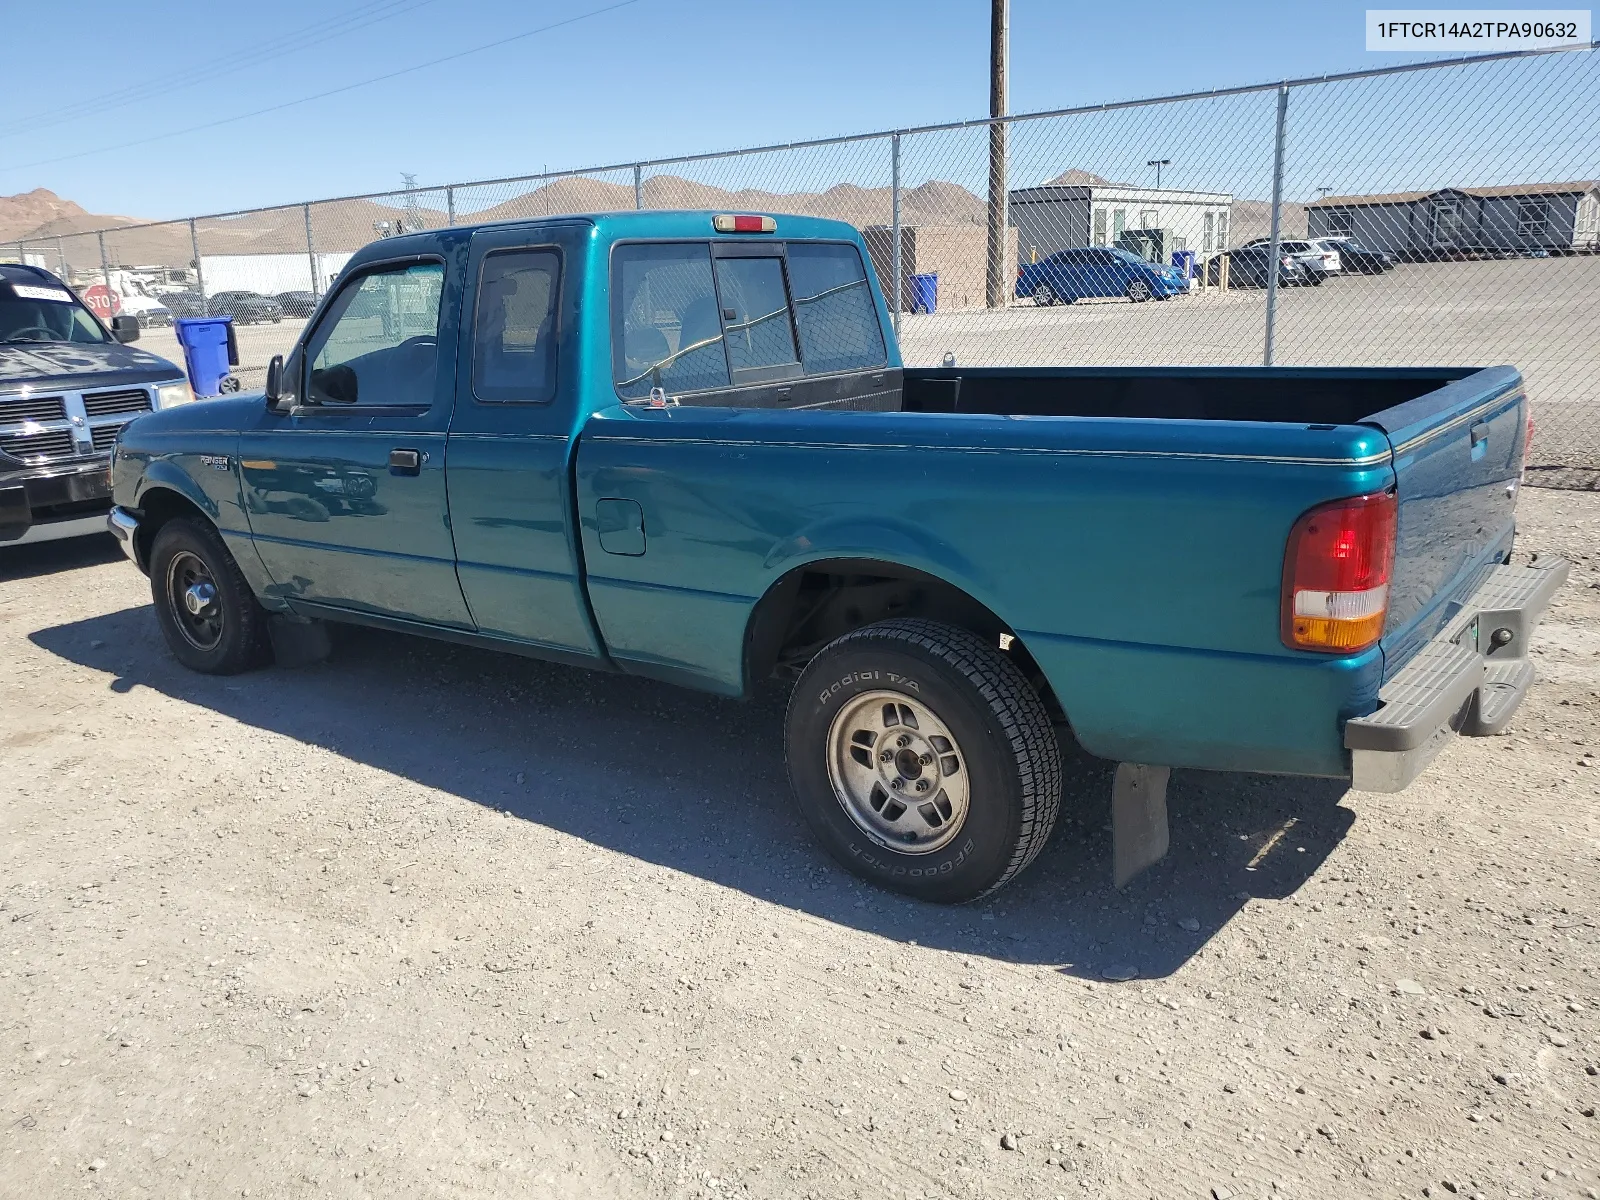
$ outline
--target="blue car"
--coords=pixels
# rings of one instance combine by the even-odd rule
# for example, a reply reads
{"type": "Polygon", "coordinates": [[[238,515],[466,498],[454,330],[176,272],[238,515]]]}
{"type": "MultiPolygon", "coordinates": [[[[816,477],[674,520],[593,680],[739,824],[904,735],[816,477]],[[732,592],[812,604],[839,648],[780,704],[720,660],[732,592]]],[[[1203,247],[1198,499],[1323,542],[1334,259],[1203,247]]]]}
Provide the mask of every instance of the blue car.
{"type": "Polygon", "coordinates": [[[1016,293],[1019,298],[1031,296],[1039,306],[1069,303],[1081,298],[1124,296],[1136,303],[1152,299],[1164,300],[1187,291],[1187,282],[1180,270],[1148,262],[1120,248],[1085,247],[1061,250],[1036,263],[1023,265],[1019,273],[1016,293]]]}

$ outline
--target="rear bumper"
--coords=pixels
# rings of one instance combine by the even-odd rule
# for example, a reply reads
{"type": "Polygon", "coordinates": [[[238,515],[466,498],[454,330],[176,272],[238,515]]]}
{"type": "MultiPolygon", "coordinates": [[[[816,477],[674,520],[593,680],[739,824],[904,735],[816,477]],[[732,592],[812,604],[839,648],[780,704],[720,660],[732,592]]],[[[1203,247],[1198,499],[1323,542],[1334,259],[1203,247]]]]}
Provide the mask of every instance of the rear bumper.
{"type": "Polygon", "coordinates": [[[1408,786],[1454,735],[1483,736],[1499,733],[1510,720],[1535,676],[1527,655],[1530,636],[1549,601],[1569,575],[1570,564],[1558,559],[1547,566],[1496,568],[1455,617],[1415,657],[1380,689],[1378,711],[1345,723],[1344,745],[1351,751],[1352,787],[1371,792],[1397,792],[1408,786]]]}

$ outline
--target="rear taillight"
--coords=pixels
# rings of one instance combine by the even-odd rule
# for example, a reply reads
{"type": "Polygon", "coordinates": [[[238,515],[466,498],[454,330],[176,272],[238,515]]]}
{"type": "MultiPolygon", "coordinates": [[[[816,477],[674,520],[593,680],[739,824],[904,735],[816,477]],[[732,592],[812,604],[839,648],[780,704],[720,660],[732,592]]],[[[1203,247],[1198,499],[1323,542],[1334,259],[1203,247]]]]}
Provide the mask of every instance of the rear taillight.
{"type": "Polygon", "coordinates": [[[1346,653],[1364,650],[1379,641],[1387,610],[1397,526],[1397,499],[1391,491],[1330,502],[1308,511],[1295,523],[1287,544],[1283,579],[1281,632],[1284,643],[1291,648],[1346,653]]]}

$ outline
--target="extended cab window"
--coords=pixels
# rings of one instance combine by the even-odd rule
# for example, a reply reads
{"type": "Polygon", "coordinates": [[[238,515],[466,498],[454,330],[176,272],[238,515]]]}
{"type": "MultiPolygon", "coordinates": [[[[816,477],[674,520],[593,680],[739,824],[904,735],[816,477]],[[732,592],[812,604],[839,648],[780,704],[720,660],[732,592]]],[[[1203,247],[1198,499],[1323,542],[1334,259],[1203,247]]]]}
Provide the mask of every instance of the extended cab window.
{"type": "Polygon", "coordinates": [[[814,374],[883,367],[887,360],[885,344],[859,252],[853,245],[791,243],[788,247],[788,267],[805,371],[814,374]]]}
{"type": "Polygon", "coordinates": [[[551,249],[496,252],[484,258],[480,274],[473,351],[473,393],[480,401],[546,403],[554,396],[556,376],[555,318],[559,293],[560,256],[551,249]]]}
{"type": "Polygon", "coordinates": [[[625,399],[646,397],[654,386],[673,392],[693,392],[731,385],[713,281],[710,249],[708,243],[624,244],[615,251],[613,278],[615,313],[613,333],[614,375],[618,393],[625,399]]]}
{"type": "Polygon", "coordinates": [[[775,256],[719,258],[715,262],[729,365],[735,380],[742,382],[799,373],[800,368],[783,275],[783,259],[775,256]]]}
{"type": "Polygon", "coordinates": [[[445,268],[439,263],[416,263],[376,269],[346,282],[306,347],[310,365],[307,395],[312,403],[426,407],[433,403],[438,352],[438,329],[445,268]]]}

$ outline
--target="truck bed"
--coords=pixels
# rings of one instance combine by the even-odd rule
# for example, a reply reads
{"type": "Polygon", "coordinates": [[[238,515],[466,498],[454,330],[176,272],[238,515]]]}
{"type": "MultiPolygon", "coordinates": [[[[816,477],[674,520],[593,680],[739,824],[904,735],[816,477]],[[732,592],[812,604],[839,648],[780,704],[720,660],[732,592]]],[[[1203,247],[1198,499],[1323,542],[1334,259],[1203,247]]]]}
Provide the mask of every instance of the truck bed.
{"type": "Polygon", "coordinates": [[[1163,367],[1008,367],[1004,368],[909,368],[904,371],[902,409],[907,412],[974,413],[993,415],[1285,422],[1330,425],[1360,424],[1379,413],[1436,391],[1476,373],[1477,368],[1163,367]]]}

